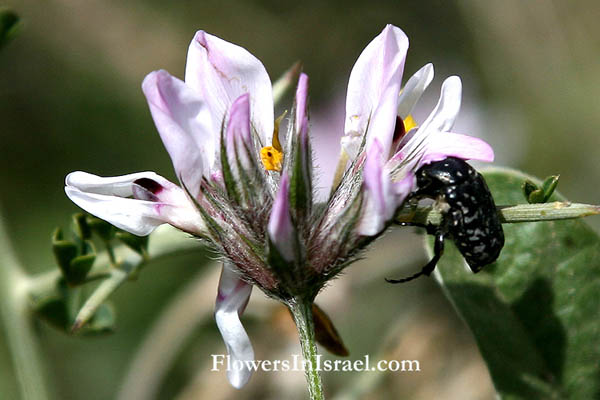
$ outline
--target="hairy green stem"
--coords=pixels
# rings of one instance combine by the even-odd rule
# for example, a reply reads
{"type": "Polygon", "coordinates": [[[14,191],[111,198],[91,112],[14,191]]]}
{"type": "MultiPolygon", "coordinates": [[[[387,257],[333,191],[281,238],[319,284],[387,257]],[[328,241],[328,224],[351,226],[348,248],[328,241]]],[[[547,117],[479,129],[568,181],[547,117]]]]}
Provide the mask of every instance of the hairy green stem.
{"type": "MultiPolygon", "coordinates": [[[[498,206],[497,210],[502,223],[536,222],[541,221],[568,219],[577,218],[600,214],[600,206],[576,203],[564,202],[551,202],[553,203],[533,204],[524,204],[509,206],[498,206]]],[[[442,215],[440,211],[430,207],[417,207],[413,209],[405,208],[396,216],[396,222],[405,222],[419,224],[424,224],[439,225],[442,219],[442,215]]]]}
{"type": "Polygon", "coordinates": [[[297,298],[291,300],[288,306],[292,314],[296,324],[298,332],[304,360],[308,365],[304,365],[305,376],[308,384],[309,395],[311,400],[323,400],[324,396],[321,379],[318,369],[318,353],[316,345],[314,324],[312,310],[312,301],[301,298],[297,298]]]}
{"type": "Polygon", "coordinates": [[[0,214],[0,314],[6,334],[16,373],[22,400],[41,400],[49,398],[44,377],[43,365],[41,361],[38,344],[34,334],[33,323],[30,313],[28,298],[28,287],[29,279],[19,264],[9,241],[9,236],[4,226],[4,220],[0,214]]]}

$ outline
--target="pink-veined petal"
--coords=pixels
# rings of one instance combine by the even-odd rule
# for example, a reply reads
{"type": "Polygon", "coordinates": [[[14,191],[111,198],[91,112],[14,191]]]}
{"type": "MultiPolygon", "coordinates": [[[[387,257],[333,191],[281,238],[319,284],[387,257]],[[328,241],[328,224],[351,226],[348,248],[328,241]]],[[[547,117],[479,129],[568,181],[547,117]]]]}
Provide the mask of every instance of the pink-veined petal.
{"type": "Polygon", "coordinates": [[[140,236],[149,235],[155,228],[164,223],[168,223],[189,233],[203,234],[206,229],[201,216],[181,188],[162,177],[152,172],[144,172],[115,177],[102,177],[79,171],[68,174],[65,181],[65,191],[67,195],[73,202],[86,211],[100,218],[105,220],[119,228],[140,236]]]}
{"type": "Polygon", "coordinates": [[[434,75],[434,71],[433,64],[428,63],[411,76],[403,88],[399,96],[397,115],[403,119],[412,113],[414,107],[433,79],[434,75]]]}
{"type": "Polygon", "coordinates": [[[162,70],[150,73],[144,80],[142,87],[143,91],[147,98],[153,119],[163,142],[172,160],[176,172],[193,196],[198,196],[200,184],[203,175],[208,177],[210,172],[214,168],[215,158],[215,135],[220,131],[214,131],[210,111],[203,100],[183,82],[162,70]]]}
{"type": "Polygon", "coordinates": [[[438,161],[450,156],[460,158],[466,160],[476,160],[490,162],[494,161],[494,151],[488,143],[479,138],[450,132],[437,132],[433,133],[421,162],[423,164],[438,161]]]}
{"type": "Polygon", "coordinates": [[[218,132],[222,121],[234,100],[244,93],[250,93],[251,113],[251,120],[265,146],[270,144],[274,127],[272,88],[270,79],[262,63],[246,49],[199,30],[191,42],[188,52],[185,76],[186,83],[199,92],[203,98],[208,104],[215,119],[213,128],[218,132]]]}
{"type": "Polygon", "coordinates": [[[288,261],[293,261],[295,258],[295,229],[292,223],[290,214],[289,193],[289,179],[286,173],[283,173],[280,182],[279,188],[273,204],[268,225],[268,233],[272,242],[277,248],[281,255],[288,261]]]}
{"type": "Polygon", "coordinates": [[[248,381],[252,375],[252,371],[246,363],[254,361],[254,352],[249,338],[240,320],[240,316],[243,312],[250,298],[252,286],[241,280],[234,267],[226,262],[223,267],[220,279],[215,307],[215,319],[219,330],[222,336],[231,360],[231,367],[227,372],[228,379],[232,386],[238,389],[242,388],[248,381]]]}
{"type": "Polygon", "coordinates": [[[354,66],[350,75],[346,103],[346,112],[345,133],[349,136],[354,136],[358,133],[363,134],[369,124],[370,137],[368,145],[376,137],[384,148],[389,150],[394,129],[397,104],[405,58],[408,47],[408,38],[400,29],[388,24],[383,31],[364,49],[354,66]],[[387,115],[393,107],[393,117],[387,115]],[[376,127],[371,128],[374,122],[376,127]]]}

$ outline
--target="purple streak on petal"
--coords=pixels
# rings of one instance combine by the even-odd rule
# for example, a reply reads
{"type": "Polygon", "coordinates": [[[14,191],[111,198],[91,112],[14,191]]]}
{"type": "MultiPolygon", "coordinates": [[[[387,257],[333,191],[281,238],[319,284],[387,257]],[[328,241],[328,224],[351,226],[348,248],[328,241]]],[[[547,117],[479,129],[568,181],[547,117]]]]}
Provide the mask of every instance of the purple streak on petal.
{"type": "Polygon", "coordinates": [[[152,172],[146,172],[106,178],[78,171],[69,174],[66,178],[65,192],[70,199],[86,211],[124,230],[140,236],[144,236],[150,233],[158,226],[164,223],[168,223],[187,232],[200,234],[205,231],[204,223],[201,217],[182,189],[160,176],[152,172]],[[147,189],[152,188],[155,193],[147,189]]]}
{"type": "Polygon", "coordinates": [[[247,383],[252,374],[252,370],[246,366],[246,362],[250,362],[254,360],[254,352],[249,338],[240,320],[240,317],[248,302],[252,291],[252,286],[242,281],[236,271],[234,266],[228,263],[224,263],[220,279],[215,307],[215,319],[224,341],[232,362],[238,363],[240,362],[246,367],[240,370],[233,368],[227,371],[227,377],[233,387],[239,389],[247,383]]]}
{"type": "Polygon", "coordinates": [[[147,98],[152,115],[162,140],[172,160],[176,173],[183,181],[192,194],[197,197],[199,193],[200,182],[203,174],[207,176],[215,161],[215,143],[210,112],[199,96],[181,81],[162,70],[150,73],[144,80],[142,87],[143,91],[147,98]]]}
{"type": "Polygon", "coordinates": [[[293,261],[295,258],[294,246],[295,240],[295,230],[291,220],[289,198],[289,179],[286,173],[282,173],[279,188],[274,201],[271,212],[268,225],[268,233],[271,239],[283,257],[288,261],[293,261]]]}
{"type": "Polygon", "coordinates": [[[296,132],[301,132],[301,126],[308,117],[307,112],[307,107],[308,87],[309,79],[307,75],[302,72],[299,77],[297,90],[296,91],[296,115],[295,119],[296,123],[296,132]]]}
{"type": "Polygon", "coordinates": [[[189,47],[185,78],[186,83],[195,89],[208,104],[215,119],[213,128],[218,132],[222,121],[234,100],[244,93],[250,93],[252,123],[264,143],[271,143],[274,122],[272,92],[271,81],[262,63],[245,49],[202,31],[198,31],[189,47]]]}
{"type": "Polygon", "coordinates": [[[438,161],[450,156],[468,160],[476,160],[490,162],[494,161],[494,152],[490,145],[481,139],[475,137],[449,132],[437,132],[431,139],[427,147],[427,149],[422,159],[422,164],[427,164],[431,162],[438,161]]]}

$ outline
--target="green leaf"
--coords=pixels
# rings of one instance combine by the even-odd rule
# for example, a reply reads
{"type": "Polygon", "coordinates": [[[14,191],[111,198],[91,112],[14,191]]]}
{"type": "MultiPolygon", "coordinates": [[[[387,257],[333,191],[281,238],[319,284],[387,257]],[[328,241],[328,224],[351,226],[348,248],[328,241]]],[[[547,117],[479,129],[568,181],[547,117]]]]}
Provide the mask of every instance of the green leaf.
{"type": "Polygon", "coordinates": [[[528,179],[523,182],[521,188],[522,186],[523,193],[525,197],[528,201],[529,202],[530,195],[535,191],[539,191],[539,187],[534,183],[528,179]]]}
{"type": "Polygon", "coordinates": [[[70,285],[76,285],[80,284],[84,282],[96,259],[96,255],[92,253],[93,254],[82,255],[77,257],[72,260],[70,264],[70,268],[68,273],[65,277],[67,281],[70,285]]]}
{"type": "MultiPolygon", "coordinates": [[[[487,266],[478,274],[471,273],[466,267],[464,260],[451,241],[446,240],[446,251],[437,269],[445,292],[472,331],[499,394],[503,399],[591,399],[600,396],[600,238],[582,219],[531,223],[504,224],[506,244],[497,262],[487,266]]],[[[516,171],[506,170],[489,170],[484,175],[498,205],[522,203],[523,195],[521,185],[524,179],[531,179],[539,186],[539,181],[516,171]]],[[[564,200],[559,194],[553,194],[553,200],[564,200]]]]}
{"type": "Polygon", "coordinates": [[[62,230],[58,227],[54,232],[52,238],[52,248],[56,261],[64,276],[68,274],[71,262],[78,255],[79,251],[78,247],[75,243],[70,241],[64,240],[62,230]]]}
{"type": "Polygon", "coordinates": [[[0,48],[4,46],[6,43],[12,39],[20,28],[22,24],[18,15],[12,11],[7,9],[0,9],[0,48]]]}
{"type": "Polygon", "coordinates": [[[543,202],[547,202],[550,197],[551,197],[557,186],[559,181],[560,175],[553,175],[555,176],[550,176],[545,179],[542,185],[542,189],[544,193],[544,197],[543,202]]]}
{"type": "Polygon", "coordinates": [[[87,215],[86,221],[88,225],[90,230],[96,234],[105,242],[109,242],[114,237],[115,233],[115,227],[109,223],[103,220],[93,216],[87,215]]]}
{"type": "Polygon", "coordinates": [[[89,240],[91,237],[91,233],[92,233],[87,221],[87,217],[85,213],[77,213],[72,216],[72,221],[73,231],[78,238],[82,240],[89,240]]]}

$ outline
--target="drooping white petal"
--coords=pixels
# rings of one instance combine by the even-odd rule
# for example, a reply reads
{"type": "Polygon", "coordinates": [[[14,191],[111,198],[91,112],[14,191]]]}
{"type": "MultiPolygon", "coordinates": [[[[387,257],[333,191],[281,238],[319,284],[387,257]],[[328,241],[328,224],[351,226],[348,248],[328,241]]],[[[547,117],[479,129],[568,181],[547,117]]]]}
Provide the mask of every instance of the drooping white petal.
{"type": "Polygon", "coordinates": [[[188,52],[185,77],[186,83],[199,92],[203,98],[208,104],[215,119],[213,128],[218,132],[222,121],[234,100],[244,93],[250,93],[251,113],[251,120],[265,146],[271,143],[274,122],[273,111],[272,88],[270,79],[262,63],[245,49],[202,31],[198,31],[191,43],[188,52]]]}
{"type": "Polygon", "coordinates": [[[200,96],[191,89],[183,82],[162,70],[150,73],[144,80],[142,87],[143,91],[147,98],[151,113],[162,140],[172,160],[176,173],[193,196],[198,196],[200,184],[203,175],[208,177],[215,164],[215,137],[220,131],[213,131],[213,124],[210,110],[200,96]]]}
{"type": "Polygon", "coordinates": [[[434,71],[433,64],[428,63],[416,72],[407,82],[399,95],[397,115],[403,119],[412,113],[414,107],[433,79],[434,75],[434,71]]]}
{"type": "Polygon", "coordinates": [[[140,236],[148,235],[158,226],[164,223],[168,223],[189,233],[203,234],[205,230],[204,222],[192,203],[181,188],[162,177],[152,172],[144,172],[115,177],[102,177],[79,171],[67,174],[65,191],[68,197],[81,208],[97,217],[105,220],[119,228],[140,236]]]}
{"type": "Polygon", "coordinates": [[[289,179],[286,173],[283,173],[280,182],[280,186],[273,204],[268,225],[268,233],[271,240],[285,260],[292,261],[295,259],[295,229],[292,223],[290,214],[289,193],[289,179]]]}
{"type": "MultiPolygon", "coordinates": [[[[346,136],[357,137],[357,133],[363,134],[369,125],[369,133],[367,139],[367,148],[376,137],[385,150],[389,151],[391,144],[394,127],[403,68],[408,46],[408,37],[398,28],[389,24],[362,52],[352,70],[349,81],[346,102],[346,115],[345,130],[346,136]]],[[[356,145],[357,140],[353,140],[352,146],[356,145]]]]}
{"type": "Polygon", "coordinates": [[[252,371],[246,363],[254,360],[254,352],[249,338],[240,320],[240,316],[243,312],[251,295],[252,286],[241,280],[232,265],[226,262],[223,267],[220,279],[215,307],[215,317],[218,328],[222,336],[231,359],[231,367],[227,372],[228,379],[232,386],[238,389],[242,388],[248,381],[252,375],[252,371]]]}

